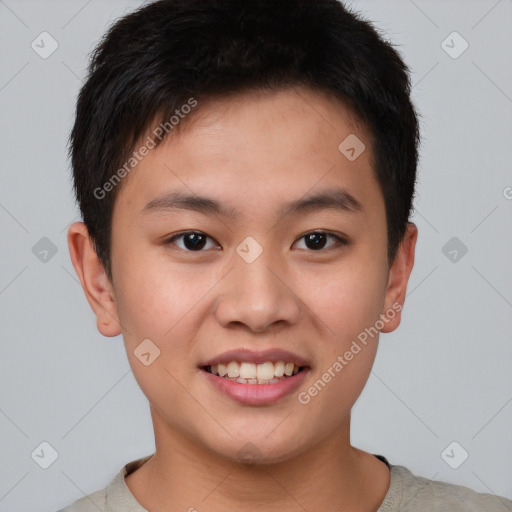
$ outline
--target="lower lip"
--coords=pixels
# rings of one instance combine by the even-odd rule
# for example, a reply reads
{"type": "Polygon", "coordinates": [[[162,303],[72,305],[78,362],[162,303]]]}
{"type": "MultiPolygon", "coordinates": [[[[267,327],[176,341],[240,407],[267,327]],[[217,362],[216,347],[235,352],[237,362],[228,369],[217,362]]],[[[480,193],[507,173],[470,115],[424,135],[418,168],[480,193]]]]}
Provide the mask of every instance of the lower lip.
{"type": "Polygon", "coordinates": [[[201,371],[213,386],[234,400],[247,405],[265,405],[274,403],[291,393],[302,384],[310,368],[304,368],[303,370],[294,375],[272,384],[244,384],[229,380],[219,376],[214,375],[204,370],[201,371]]]}

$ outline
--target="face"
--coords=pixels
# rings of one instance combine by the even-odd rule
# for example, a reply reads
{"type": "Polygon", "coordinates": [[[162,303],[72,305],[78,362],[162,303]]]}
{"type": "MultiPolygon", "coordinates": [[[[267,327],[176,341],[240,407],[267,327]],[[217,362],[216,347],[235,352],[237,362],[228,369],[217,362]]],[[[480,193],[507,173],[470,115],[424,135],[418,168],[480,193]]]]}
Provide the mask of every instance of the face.
{"type": "Polygon", "coordinates": [[[132,372],[150,403],[157,437],[181,436],[214,453],[236,460],[248,442],[261,462],[285,460],[348,428],[350,410],[366,383],[378,348],[375,330],[390,331],[398,325],[407,280],[412,266],[413,235],[390,269],[387,259],[387,234],[384,200],[372,168],[370,139],[345,106],[309,89],[291,89],[270,94],[250,93],[198,105],[193,119],[177,134],[148,153],[126,179],[116,201],[113,216],[112,261],[113,279],[107,295],[92,288],[88,297],[97,314],[99,330],[109,337],[122,332],[132,372]],[[295,363],[300,372],[279,378],[281,363],[295,363]],[[237,371],[259,381],[235,382],[237,371]],[[232,380],[208,372],[216,369],[220,373],[230,370],[232,380]],[[349,148],[337,146],[350,136],[349,148]]]}

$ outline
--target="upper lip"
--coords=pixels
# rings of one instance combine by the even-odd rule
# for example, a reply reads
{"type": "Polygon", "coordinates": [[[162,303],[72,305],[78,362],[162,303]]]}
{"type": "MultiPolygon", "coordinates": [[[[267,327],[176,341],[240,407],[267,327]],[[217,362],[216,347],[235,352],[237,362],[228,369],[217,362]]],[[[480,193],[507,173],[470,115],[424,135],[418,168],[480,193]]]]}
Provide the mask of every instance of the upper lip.
{"type": "Polygon", "coordinates": [[[256,364],[260,364],[271,361],[273,362],[282,361],[286,363],[292,362],[297,366],[308,366],[307,360],[298,355],[288,351],[280,349],[269,349],[262,351],[254,351],[247,349],[234,349],[218,355],[202,363],[200,367],[210,366],[218,364],[227,364],[232,361],[241,362],[246,362],[256,364]]]}

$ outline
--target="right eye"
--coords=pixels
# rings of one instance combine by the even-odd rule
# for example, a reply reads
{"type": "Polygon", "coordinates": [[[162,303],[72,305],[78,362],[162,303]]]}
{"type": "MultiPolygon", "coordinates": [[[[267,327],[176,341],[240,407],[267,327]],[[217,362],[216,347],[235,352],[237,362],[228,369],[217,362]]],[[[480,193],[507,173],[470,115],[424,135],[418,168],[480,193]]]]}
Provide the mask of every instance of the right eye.
{"type": "MultiPolygon", "coordinates": [[[[165,245],[174,244],[181,249],[186,251],[193,252],[202,252],[202,251],[208,243],[208,240],[213,241],[213,239],[207,235],[201,232],[197,231],[189,231],[185,232],[179,233],[173,235],[164,242],[165,245]],[[174,242],[179,239],[183,239],[183,243],[182,246],[174,242]]],[[[213,248],[216,247],[213,243],[213,248]]],[[[208,250],[212,247],[207,247],[208,250]]]]}

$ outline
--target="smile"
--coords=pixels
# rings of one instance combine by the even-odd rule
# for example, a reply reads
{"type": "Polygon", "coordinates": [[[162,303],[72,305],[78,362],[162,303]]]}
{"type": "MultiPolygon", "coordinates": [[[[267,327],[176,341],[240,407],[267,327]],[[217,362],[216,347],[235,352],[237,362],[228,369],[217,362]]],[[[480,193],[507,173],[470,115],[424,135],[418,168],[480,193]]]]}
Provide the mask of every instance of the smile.
{"type": "Polygon", "coordinates": [[[274,363],[270,361],[259,364],[244,362],[231,361],[226,365],[221,363],[203,367],[205,371],[228,380],[242,384],[274,384],[286,379],[298,373],[303,370],[304,366],[299,366],[291,362],[278,361],[274,363]]]}
{"type": "MultiPolygon", "coordinates": [[[[218,392],[234,401],[244,405],[259,406],[269,405],[279,401],[290,395],[299,388],[311,369],[307,366],[299,367],[294,365],[290,372],[290,366],[283,362],[255,364],[249,363],[239,363],[232,361],[225,366],[227,372],[228,366],[234,373],[238,369],[239,377],[230,377],[229,374],[219,375],[218,365],[204,366],[199,373],[205,377],[208,385],[218,392]],[[276,373],[280,374],[283,366],[287,372],[277,378],[276,373]],[[258,380],[258,366],[262,366],[259,375],[266,378],[258,380]],[[247,374],[252,378],[243,378],[247,374]]],[[[221,366],[221,373],[225,372],[221,366]]]]}

